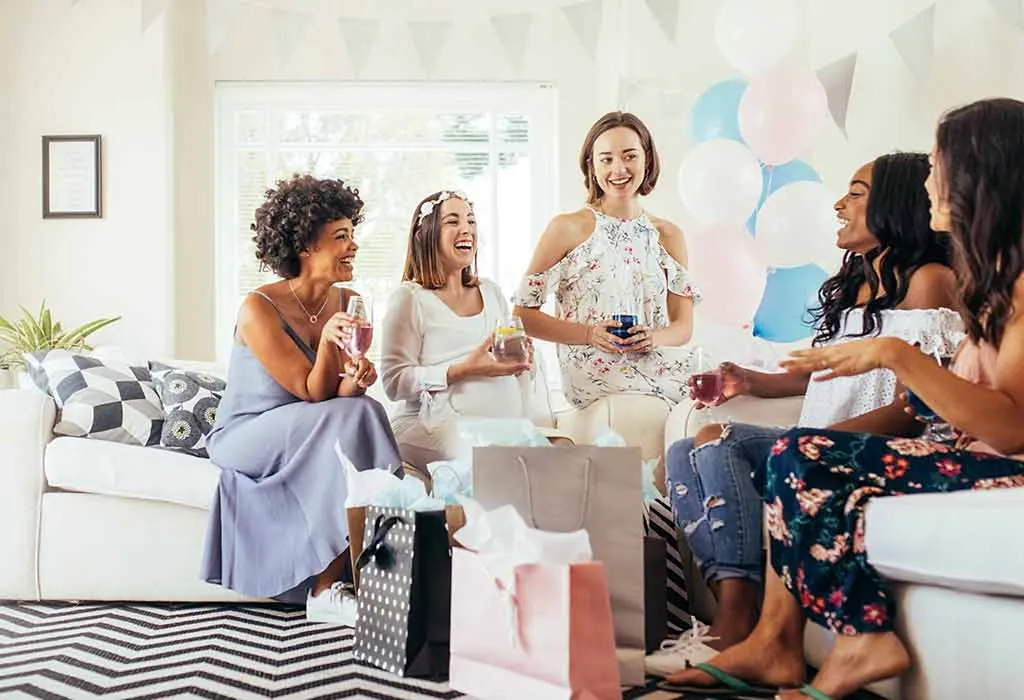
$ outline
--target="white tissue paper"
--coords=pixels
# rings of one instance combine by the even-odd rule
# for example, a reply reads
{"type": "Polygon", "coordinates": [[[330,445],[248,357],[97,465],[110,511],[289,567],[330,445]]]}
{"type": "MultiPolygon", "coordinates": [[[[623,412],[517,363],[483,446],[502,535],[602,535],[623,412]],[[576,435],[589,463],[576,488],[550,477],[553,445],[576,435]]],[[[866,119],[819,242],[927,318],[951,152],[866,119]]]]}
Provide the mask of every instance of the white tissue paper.
{"type": "Polygon", "coordinates": [[[357,470],[340,448],[340,444],[336,442],[334,448],[345,474],[347,493],[345,507],[349,508],[372,505],[399,508],[416,511],[444,510],[444,502],[428,495],[422,481],[416,478],[401,479],[389,471],[380,469],[357,470]]]}
{"type": "Polygon", "coordinates": [[[528,564],[538,564],[558,566],[591,561],[593,556],[588,533],[584,529],[565,533],[546,532],[529,527],[513,506],[507,505],[487,512],[477,501],[458,495],[457,502],[464,508],[465,524],[453,536],[461,545],[476,552],[489,572],[502,583],[505,590],[514,597],[515,567],[528,564]]]}
{"type": "Polygon", "coordinates": [[[457,505],[456,495],[460,495],[468,497],[472,497],[472,473],[471,462],[464,460],[444,460],[427,464],[427,470],[431,478],[432,488],[431,496],[449,505],[457,505]]]}

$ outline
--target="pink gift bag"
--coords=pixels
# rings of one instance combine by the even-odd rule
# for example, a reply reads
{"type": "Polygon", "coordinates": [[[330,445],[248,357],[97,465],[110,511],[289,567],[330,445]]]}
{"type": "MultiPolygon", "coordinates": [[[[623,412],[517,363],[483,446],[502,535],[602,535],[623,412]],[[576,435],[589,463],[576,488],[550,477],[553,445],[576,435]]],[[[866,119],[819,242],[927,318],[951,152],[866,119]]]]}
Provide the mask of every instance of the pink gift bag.
{"type": "Polygon", "coordinates": [[[452,594],[449,687],[482,700],[568,700],[572,699],[617,700],[622,697],[611,610],[603,563],[589,562],[558,566],[530,564],[516,567],[514,595],[485,567],[480,557],[469,549],[453,549],[452,594]]]}

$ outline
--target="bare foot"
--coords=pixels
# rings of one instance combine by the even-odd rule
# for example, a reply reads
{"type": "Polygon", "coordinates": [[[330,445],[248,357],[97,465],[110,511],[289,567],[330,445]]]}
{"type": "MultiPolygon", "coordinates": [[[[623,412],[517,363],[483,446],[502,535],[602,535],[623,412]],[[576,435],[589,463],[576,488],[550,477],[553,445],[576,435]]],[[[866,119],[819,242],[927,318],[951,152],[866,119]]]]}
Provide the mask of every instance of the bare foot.
{"type": "MultiPolygon", "coordinates": [[[[710,660],[709,664],[744,681],[782,687],[798,686],[805,681],[805,661],[800,643],[791,644],[776,635],[768,636],[755,633],[742,642],[729,648],[710,660]]],[[[697,669],[685,669],[669,676],[666,680],[672,683],[702,687],[715,686],[718,682],[706,673],[697,669]]]]}
{"type": "MultiPolygon", "coordinates": [[[[903,674],[910,666],[910,657],[904,645],[893,632],[838,637],[834,648],[825,661],[812,683],[813,687],[834,698],[840,698],[850,694],[870,683],[903,674]]],[[[806,696],[799,693],[785,693],[778,696],[787,700],[806,700],[806,696]]]]}

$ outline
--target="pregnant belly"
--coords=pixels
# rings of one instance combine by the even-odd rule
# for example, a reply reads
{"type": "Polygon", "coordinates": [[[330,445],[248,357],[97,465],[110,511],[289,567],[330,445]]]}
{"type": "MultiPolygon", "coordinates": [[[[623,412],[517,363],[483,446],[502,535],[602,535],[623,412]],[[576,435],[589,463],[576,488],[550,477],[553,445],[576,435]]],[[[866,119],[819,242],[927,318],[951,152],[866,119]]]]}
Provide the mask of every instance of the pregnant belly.
{"type": "Polygon", "coordinates": [[[461,415],[499,418],[512,417],[522,417],[524,413],[522,391],[519,381],[512,377],[495,377],[497,378],[476,379],[458,383],[449,389],[449,401],[452,408],[461,415]]]}

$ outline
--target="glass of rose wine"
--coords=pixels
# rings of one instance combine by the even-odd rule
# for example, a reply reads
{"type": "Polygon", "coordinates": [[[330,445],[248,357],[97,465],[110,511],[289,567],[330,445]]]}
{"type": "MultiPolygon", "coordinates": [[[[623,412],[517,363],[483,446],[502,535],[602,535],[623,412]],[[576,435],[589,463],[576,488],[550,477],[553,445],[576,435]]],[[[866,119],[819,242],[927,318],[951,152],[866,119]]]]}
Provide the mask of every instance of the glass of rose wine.
{"type": "Polygon", "coordinates": [[[355,319],[357,325],[352,329],[346,348],[346,352],[352,360],[357,360],[366,355],[371,345],[373,334],[372,311],[370,306],[362,296],[354,295],[349,298],[346,312],[355,319]]]}
{"type": "Polygon", "coordinates": [[[712,407],[722,399],[724,388],[724,379],[718,365],[704,348],[697,347],[694,353],[694,371],[690,381],[693,398],[700,403],[708,407],[712,407]]]}

